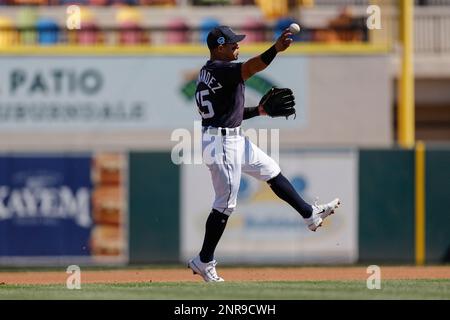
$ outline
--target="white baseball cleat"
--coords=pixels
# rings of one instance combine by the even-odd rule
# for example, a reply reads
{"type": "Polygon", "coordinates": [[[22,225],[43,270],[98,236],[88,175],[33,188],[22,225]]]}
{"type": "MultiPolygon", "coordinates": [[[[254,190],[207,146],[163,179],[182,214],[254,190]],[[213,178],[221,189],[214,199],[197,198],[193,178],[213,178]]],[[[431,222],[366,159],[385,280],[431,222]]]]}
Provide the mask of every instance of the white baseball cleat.
{"type": "Polygon", "coordinates": [[[308,227],[311,231],[316,231],[318,227],[322,226],[323,220],[329,216],[329,215],[333,214],[335,210],[339,207],[341,203],[339,198],[337,198],[332,201],[326,204],[319,204],[315,203],[312,207],[313,209],[312,216],[309,218],[305,219],[306,223],[308,227]]]}
{"type": "Polygon", "coordinates": [[[225,280],[224,279],[218,276],[215,267],[217,264],[216,260],[211,261],[207,263],[205,263],[201,262],[200,258],[201,257],[197,256],[195,258],[191,259],[188,263],[188,267],[192,270],[194,274],[197,274],[203,277],[203,279],[207,282],[222,282],[225,280]]]}

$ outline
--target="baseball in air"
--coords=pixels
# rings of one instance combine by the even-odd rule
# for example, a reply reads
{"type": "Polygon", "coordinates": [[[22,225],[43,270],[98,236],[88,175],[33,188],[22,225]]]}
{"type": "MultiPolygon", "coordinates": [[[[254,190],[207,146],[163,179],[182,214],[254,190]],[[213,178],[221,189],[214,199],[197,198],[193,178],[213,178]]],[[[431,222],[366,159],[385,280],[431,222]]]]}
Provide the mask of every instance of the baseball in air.
{"type": "Polygon", "coordinates": [[[295,34],[299,32],[300,30],[300,26],[296,23],[292,23],[291,25],[290,23],[289,29],[291,33],[295,34]]]}

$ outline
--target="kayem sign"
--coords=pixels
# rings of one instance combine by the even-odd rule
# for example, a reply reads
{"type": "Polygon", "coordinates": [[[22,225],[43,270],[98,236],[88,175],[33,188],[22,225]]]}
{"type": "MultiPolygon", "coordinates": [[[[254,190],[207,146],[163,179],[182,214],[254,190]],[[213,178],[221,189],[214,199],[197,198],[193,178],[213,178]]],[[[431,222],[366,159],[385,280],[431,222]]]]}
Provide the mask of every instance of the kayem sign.
{"type": "Polygon", "coordinates": [[[92,262],[111,262],[121,263],[126,261],[127,252],[124,228],[126,224],[124,174],[124,155],[116,153],[80,154],[41,154],[7,155],[0,156],[0,262],[13,263],[52,263],[65,261],[92,262]]]}
{"type": "Polygon", "coordinates": [[[84,256],[89,255],[89,239],[93,221],[91,213],[91,198],[92,186],[90,175],[91,158],[88,154],[72,157],[56,157],[52,156],[32,157],[13,156],[0,158],[0,237],[3,244],[0,248],[0,256],[36,256],[75,255],[84,256]]]}

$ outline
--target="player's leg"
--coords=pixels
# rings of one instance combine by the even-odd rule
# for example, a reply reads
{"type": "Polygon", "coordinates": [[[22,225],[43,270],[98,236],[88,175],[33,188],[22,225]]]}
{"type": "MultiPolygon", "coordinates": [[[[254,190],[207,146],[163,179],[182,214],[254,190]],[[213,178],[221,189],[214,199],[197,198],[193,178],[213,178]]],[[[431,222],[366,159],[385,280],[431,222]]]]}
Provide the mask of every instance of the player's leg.
{"type": "Polygon", "coordinates": [[[245,154],[246,158],[243,167],[243,172],[252,176],[259,180],[266,181],[277,196],[288,203],[301,214],[302,218],[309,218],[313,211],[312,206],[302,199],[288,180],[284,177],[278,164],[270,157],[258,147],[251,142],[247,137],[245,140],[245,154]]]}
{"type": "MultiPolygon", "coordinates": [[[[212,210],[207,219],[205,227],[205,234],[202,248],[199,255],[202,262],[206,263],[214,260],[214,253],[217,245],[225,229],[229,217],[236,207],[236,201],[239,184],[235,182],[240,179],[241,168],[235,168],[236,165],[229,162],[225,154],[223,163],[217,163],[208,165],[210,172],[213,185],[215,192],[215,198],[212,210]]],[[[230,152],[228,152],[228,156],[230,156],[230,152]]]]}
{"type": "Polygon", "coordinates": [[[217,274],[215,268],[216,262],[214,259],[214,253],[224,231],[229,217],[236,207],[237,195],[239,187],[241,175],[241,157],[240,155],[243,151],[244,142],[242,137],[234,136],[227,136],[225,137],[217,136],[216,139],[221,139],[220,143],[216,143],[212,148],[208,148],[211,144],[204,145],[204,158],[215,159],[212,163],[207,163],[211,176],[215,193],[215,198],[213,208],[206,221],[204,240],[199,255],[189,262],[189,266],[194,272],[199,274],[203,277],[205,281],[224,281],[217,274]],[[214,156],[210,155],[214,152],[214,156]]]}
{"type": "Polygon", "coordinates": [[[279,175],[267,181],[267,182],[276,195],[287,202],[300,213],[305,220],[305,222],[310,230],[314,231],[321,226],[324,219],[331,214],[333,214],[335,209],[339,207],[340,203],[339,199],[335,199],[329,203],[320,205],[321,204],[315,204],[311,205],[303,200],[289,181],[289,180],[280,173],[279,175]]]}
{"type": "Polygon", "coordinates": [[[208,143],[208,139],[206,136],[203,151],[203,158],[210,171],[212,181],[215,194],[215,199],[213,205],[213,209],[228,216],[233,212],[236,206],[239,187],[240,183],[242,166],[242,155],[244,148],[244,139],[240,136],[219,136],[213,137],[215,138],[213,142],[208,143]]]}
{"type": "Polygon", "coordinates": [[[295,189],[286,177],[282,173],[277,163],[247,138],[246,137],[245,148],[246,158],[243,167],[243,172],[263,181],[266,181],[270,187],[278,197],[290,204],[304,219],[310,230],[314,231],[321,225],[324,218],[333,213],[340,203],[338,198],[327,204],[321,205],[310,205],[297,193],[295,189]]]}

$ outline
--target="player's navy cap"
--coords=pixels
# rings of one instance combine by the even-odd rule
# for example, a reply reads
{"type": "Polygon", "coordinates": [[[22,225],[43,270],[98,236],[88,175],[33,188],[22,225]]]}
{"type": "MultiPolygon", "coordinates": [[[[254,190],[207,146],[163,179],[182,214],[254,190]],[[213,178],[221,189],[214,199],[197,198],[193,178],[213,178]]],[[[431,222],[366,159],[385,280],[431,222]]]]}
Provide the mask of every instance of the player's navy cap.
{"type": "Polygon", "coordinates": [[[240,41],[244,39],[246,35],[241,35],[235,34],[231,28],[227,26],[218,26],[220,27],[216,27],[209,32],[207,38],[207,44],[209,49],[212,49],[226,43],[235,43],[240,41]]]}

